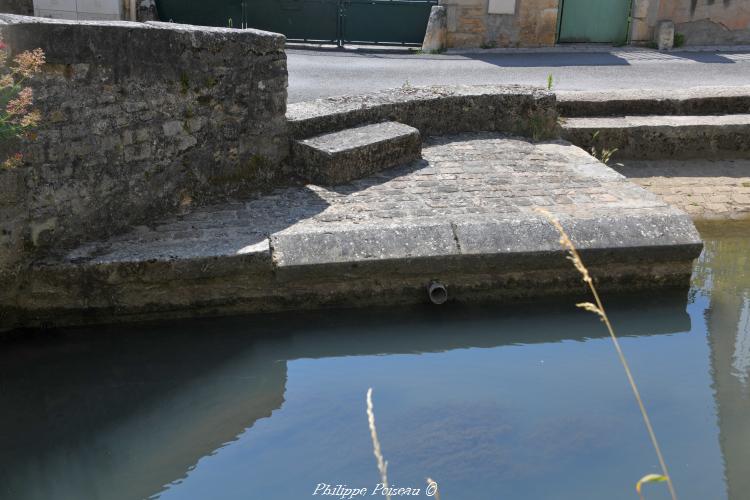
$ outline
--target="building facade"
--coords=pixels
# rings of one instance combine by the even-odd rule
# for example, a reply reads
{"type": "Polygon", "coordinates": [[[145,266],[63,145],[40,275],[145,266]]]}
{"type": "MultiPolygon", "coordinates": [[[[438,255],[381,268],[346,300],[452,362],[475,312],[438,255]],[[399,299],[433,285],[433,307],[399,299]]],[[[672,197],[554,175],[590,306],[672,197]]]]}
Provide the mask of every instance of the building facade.
{"type": "Polygon", "coordinates": [[[452,48],[473,47],[541,47],[568,42],[577,42],[623,44],[648,44],[654,41],[656,27],[662,21],[674,21],[676,31],[686,45],[750,44],[750,1],[746,0],[440,0],[439,4],[447,9],[447,45],[452,48]]]}

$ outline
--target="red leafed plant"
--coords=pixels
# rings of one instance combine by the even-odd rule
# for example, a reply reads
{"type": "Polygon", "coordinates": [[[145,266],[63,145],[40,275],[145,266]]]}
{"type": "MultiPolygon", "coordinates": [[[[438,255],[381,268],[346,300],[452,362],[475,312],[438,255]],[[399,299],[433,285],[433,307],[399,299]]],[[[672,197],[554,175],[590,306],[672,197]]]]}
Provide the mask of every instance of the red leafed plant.
{"type": "MultiPolygon", "coordinates": [[[[26,84],[28,79],[40,71],[42,66],[46,62],[44,52],[40,49],[22,52],[9,61],[6,44],[0,38],[0,143],[4,143],[25,135],[41,121],[41,113],[33,107],[33,90],[26,84]]],[[[4,159],[0,158],[2,168],[13,168],[19,166],[23,160],[23,156],[19,151],[4,159]]]]}

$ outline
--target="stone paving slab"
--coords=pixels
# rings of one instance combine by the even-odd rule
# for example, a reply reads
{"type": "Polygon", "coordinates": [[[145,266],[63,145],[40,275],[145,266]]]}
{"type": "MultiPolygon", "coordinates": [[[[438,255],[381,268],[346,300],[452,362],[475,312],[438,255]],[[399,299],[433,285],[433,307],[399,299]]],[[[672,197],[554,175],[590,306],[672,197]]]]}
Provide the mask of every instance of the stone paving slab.
{"type": "Polygon", "coordinates": [[[693,160],[627,161],[612,167],[634,182],[657,195],[666,202],[680,208],[697,220],[750,219],[750,160],[707,160],[693,160]]]}
{"type": "Polygon", "coordinates": [[[369,304],[417,302],[426,300],[425,286],[433,278],[448,284],[453,299],[468,300],[478,294],[516,299],[581,290],[581,281],[559,247],[557,233],[533,208],[542,206],[556,215],[570,232],[604,289],[614,290],[686,285],[693,259],[701,249],[700,239],[688,216],[594,159],[582,150],[563,141],[542,143],[486,133],[429,138],[424,145],[422,160],[390,169],[361,180],[329,188],[313,185],[278,190],[272,194],[244,202],[200,208],[110,240],[83,245],[61,260],[39,262],[18,307],[23,320],[80,321],[104,321],[116,314],[136,318],[369,304]],[[42,309],[24,312],[27,303],[42,309]]]}

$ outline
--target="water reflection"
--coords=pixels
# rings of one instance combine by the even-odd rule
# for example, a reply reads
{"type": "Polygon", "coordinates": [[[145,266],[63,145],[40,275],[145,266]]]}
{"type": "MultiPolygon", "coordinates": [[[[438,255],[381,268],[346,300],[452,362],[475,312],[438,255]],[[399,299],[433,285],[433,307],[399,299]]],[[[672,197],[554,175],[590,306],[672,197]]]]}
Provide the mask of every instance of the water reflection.
{"type": "MultiPolygon", "coordinates": [[[[201,320],[165,325],[61,331],[3,343],[0,353],[0,498],[18,499],[247,498],[282,499],[308,498],[317,481],[372,486],[376,479],[364,414],[364,390],[374,385],[381,438],[396,484],[419,485],[428,473],[442,482],[445,499],[549,498],[633,498],[633,480],[656,467],[635,406],[604,329],[594,318],[567,305],[538,304],[523,308],[420,308],[201,320]]],[[[707,229],[707,248],[697,265],[687,310],[684,291],[637,299],[609,298],[611,309],[683,498],[727,498],[738,500],[749,497],[750,426],[749,349],[750,231],[719,238],[707,229]]],[[[664,498],[662,490],[652,489],[649,499],[664,498]]]]}
{"type": "Polygon", "coordinates": [[[701,228],[707,240],[704,251],[694,273],[697,293],[708,297],[709,305],[705,311],[705,318],[711,350],[711,363],[718,418],[720,442],[724,462],[728,496],[730,500],[745,500],[750,494],[750,477],[748,465],[750,461],[750,387],[747,382],[750,377],[750,224],[738,223],[730,225],[718,225],[701,228]]]}

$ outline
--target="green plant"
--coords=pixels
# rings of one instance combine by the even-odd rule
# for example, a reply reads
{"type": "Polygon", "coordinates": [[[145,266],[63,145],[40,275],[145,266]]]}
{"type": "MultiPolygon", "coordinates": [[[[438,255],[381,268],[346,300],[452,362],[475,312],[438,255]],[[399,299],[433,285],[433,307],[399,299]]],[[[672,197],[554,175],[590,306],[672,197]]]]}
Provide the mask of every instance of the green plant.
{"type": "Polygon", "coordinates": [[[599,135],[600,131],[596,131],[592,136],[592,145],[590,149],[590,154],[599,160],[606,165],[608,165],[611,158],[620,148],[614,148],[610,149],[603,146],[598,149],[595,144],[599,135]]]}
{"type": "Polygon", "coordinates": [[[497,46],[497,42],[493,40],[489,40],[484,42],[480,45],[480,48],[485,49],[489,49],[496,48],[497,46]]]}
{"type": "MultiPolygon", "coordinates": [[[[33,108],[33,89],[26,85],[27,80],[40,71],[45,62],[44,52],[40,49],[23,52],[15,56],[11,63],[7,64],[8,55],[6,46],[0,38],[0,141],[6,150],[9,141],[25,136],[30,137],[31,131],[41,120],[41,115],[39,111],[33,108]]],[[[21,165],[23,158],[22,153],[17,152],[12,154],[2,162],[2,168],[14,168],[21,165]]]]}
{"type": "Polygon", "coordinates": [[[673,45],[675,48],[682,47],[685,43],[685,39],[686,39],[684,34],[675,32],[674,37],[673,45]]]}
{"type": "Polygon", "coordinates": [[[551,73],[549,73],[547,77],[547,88],[548,90],[552,90],[553,86],[553,74],[551,73]]]}
{"type": "Polygon", "coordinates": [[[527,126],[525,127],[531,134],[533,140],[536,141],[553,138],[557,136],[558,126],[558,118],[557,114],[541,109],[535,109],[528,112],[526,116],[527,118],[527,126]]]}
{"type": "Polygon", "coordinates": [[[188,73],[182,72],[180,75],[180,89],[182,94],[186,94],[189,90],[189,78],[187,74],[188,73]]]}
{"type": "Polygon", "coordinates": [[[636,484],[636,492],[643,498],[641,489],[643,484],[653,482],[666,482],[672,499],[677,500],[677,496],[664,459],[649,417],[628,363],[621,348],[618,338],[610,321],[595,285],[574,244],[559,221],[547,210],[540,208],[534,209],[546,218],[555,228],[560,236],[559,243],[568,254],[567,258],[571,261],[592,294],[595,303],[589,302],[578,303],[577,307],[596,314],[604,324],[609,334],[640,410],[646,428],[658,459],[662,474],[648,474],[642,477],[636,484]]]}

